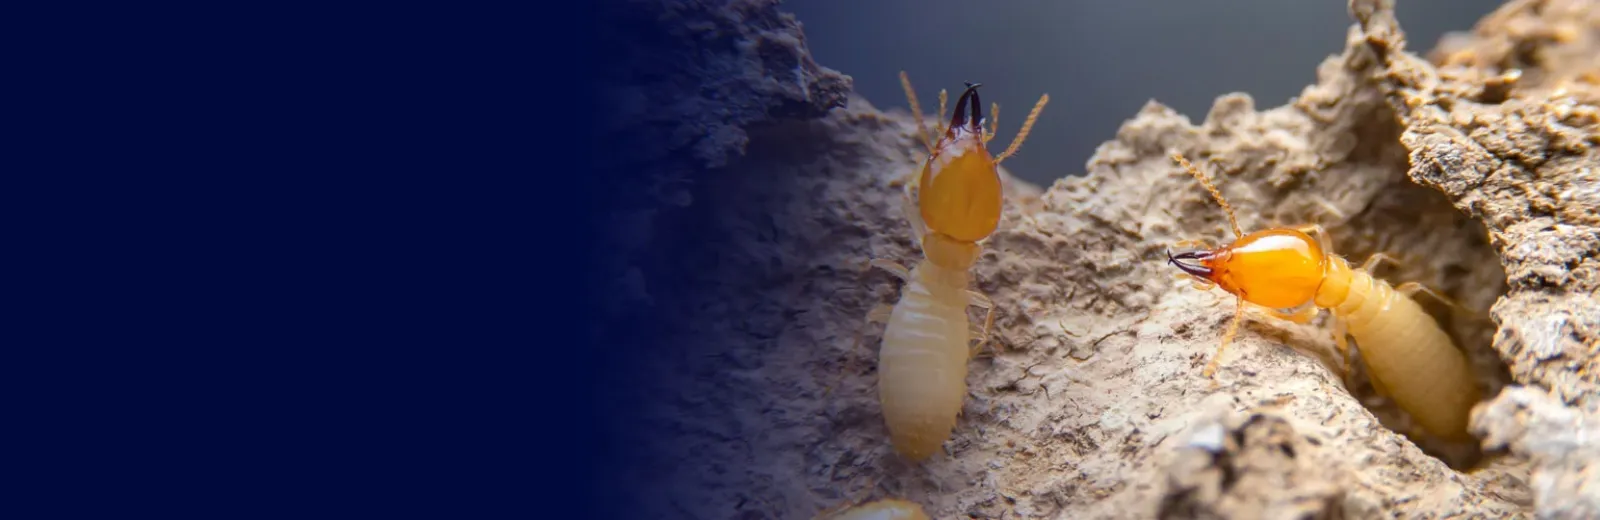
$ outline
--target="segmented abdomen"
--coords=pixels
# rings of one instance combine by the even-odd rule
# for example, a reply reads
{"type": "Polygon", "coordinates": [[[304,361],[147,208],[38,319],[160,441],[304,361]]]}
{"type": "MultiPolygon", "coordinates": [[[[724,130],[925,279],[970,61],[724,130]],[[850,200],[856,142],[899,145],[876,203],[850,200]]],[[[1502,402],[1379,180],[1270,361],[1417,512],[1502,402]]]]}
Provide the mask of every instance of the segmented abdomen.
{"type": "Polygon", "coordinates": [[[1332,311],[1346,320],[1349,334],[1355,339],[1368,371],[1390,397],[1431,433],[1447,440],[1470,440],[1467,428],[1471,408],[1479,399],[1479,392],[1467,359],[1435,321],[1410,297],[1398,293],[1387,283],[1359,270],[1351,270],[1352,277],[1347,298],[1332,311]]]}
{"type": "Polygon", "coordinates": [[[880,351],[878,385],[882,409],[895,449],[908,459],[921,460],[936,452],[953,430],[966,392],[969,333],[965,289],[930,286],[918,268],[911,276],[887,323],[880,351]]]}

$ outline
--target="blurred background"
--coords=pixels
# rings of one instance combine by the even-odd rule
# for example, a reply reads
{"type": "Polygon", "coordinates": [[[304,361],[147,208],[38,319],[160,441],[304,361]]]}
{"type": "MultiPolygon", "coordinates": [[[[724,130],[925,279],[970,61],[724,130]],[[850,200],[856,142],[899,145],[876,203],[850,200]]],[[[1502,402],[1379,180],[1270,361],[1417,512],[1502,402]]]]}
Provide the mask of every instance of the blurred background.
{"type": "MultiPolygon", "coordinates": [[[[1061,177],[1081,174],[1093,151],[1152,98],[1200,123],[1217,96],[1234,91],[1252,94],[1258,110],[1281,106],[1316,80],[1315,70],[1324,58],[1341,53],[1349,27],[1354,23],[1345,0],[1114,0],[980,2],[972,0],[786,0],[779,8],[797,15],[817,63],[853,77],[855,89],[879,109],[909,108],[897,75],[907,71],[925,113],[936,111],[938,89],[950,89],[952,104],[966,80],[982,84],[982,100],[1001,104],[999,137],[991,144],[997,154],[1008,146],[1041,93],[1052,97],[1019,153],[1004,164],[1014,175],[1045,187],[1061,177]]],[[[1475,22],[1502,3],[1489,0],[1398,0],[1395,7],[1411,53],[1426,54],[1446,32],[1470,30],[1475,22]]]]}

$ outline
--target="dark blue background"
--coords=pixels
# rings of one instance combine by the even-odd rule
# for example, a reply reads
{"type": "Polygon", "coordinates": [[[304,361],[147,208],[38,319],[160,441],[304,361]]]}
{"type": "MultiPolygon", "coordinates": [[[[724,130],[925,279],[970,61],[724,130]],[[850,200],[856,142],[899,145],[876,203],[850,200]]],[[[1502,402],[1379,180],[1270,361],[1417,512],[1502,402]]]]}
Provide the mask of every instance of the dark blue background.
{"type": "MultiPolygon", "coordinates": [[[[1243,92],[1252,95],[1261,111],[1287,102],[1316,80],[1316,65],[1328,56],[1340,54],[1352,22],[1346,0],[1230,0],[1226,1],[1140,0],[1053,2],[994,2],[977,9],[967,0],[880,0],[864,3],[820,0],[791,0],[782,5],[799,16],[815,58],[821,63],[853,75],[857,91],[881,109],[908,109],[896,73],[903,69],[918,83],[937,85],[982,81],[988,98],[1018,100],[1002,107],[1000,143],[1006,143],[1020,128],[1032,100],[1047,92],[1053,99],[1033,129],[1029,141],[1052,146],[1025,146],[1005,164],[1018,177],[1046,187],[1060,177],[1083,175],[1087,161],[1101,143],[1113,139],[1118,127],[1152,98],[1199,122],[1222,93],[1243,92]]],[[[1503,2],[1496,0],[1400,0],[1394,5],[1412,53],[1431,50],[1447,32],[1466,30],[1503,2]]]]}
{"type": "Polygon", "coordinates": [[[579,518],[589,506],[595,471],[605,465],[596,437],[598,411],[588,406],[596,380],[595,345],[585,340],[589,223],[601,212],[588,163],[589,67],[595,60],[582,3],[519,9],[381,3],[274,5],[79,5],[17,13],[11,19],[29,31],[14,36],[10,190],[12,336],[7,346],[8,430],[12,437],[10,517],[33,518],[99,515],[224,518],[271,517],[579,518]]]}

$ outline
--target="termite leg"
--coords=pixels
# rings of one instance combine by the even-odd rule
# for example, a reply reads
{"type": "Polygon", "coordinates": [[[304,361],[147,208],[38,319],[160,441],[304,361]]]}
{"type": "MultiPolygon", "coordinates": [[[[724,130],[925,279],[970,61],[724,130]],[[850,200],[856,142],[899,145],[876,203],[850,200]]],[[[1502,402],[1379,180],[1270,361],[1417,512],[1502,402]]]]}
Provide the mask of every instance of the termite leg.
{"type": "Polygon", "coordinates": [[[889,184],[892,187],[902,187],[908,191],[910,190],[913,185],[917,183],[921,171],[913,169],[904,175],[892,179],[889,184]]]}
{"type": "Polygon", "coordinates": [[[1216,370],[1221,356],[1234,338],[1236,334],[1240,324],[1244,310],[1244,300],[1238,297],[1238,303],[1234,317],[1229,327],[1222,340],[1221,344],[1203,371],[1202,375],[1207,378],[1212,377],[1216,370]]]}
{"type": "Polygon", "coordinates": [[[1345,356],[1348,364],[1349,360],[1349,349],[1347,337],[1348,331],[1345,323],[1343,319],[1335,319],[1332,333],[1340,355],[1345,356]]]}
{"type": "Polygon", "coordinates": [[[879,478],[874,478],[871,484],[853,498],[825,509],[812,518],[811,520],[820,520],[833,517],[837,514],[855,506],[862,504],[865,500],[875,489],[879,483],[879,478]]]}
{"type": "Polygon", "coordinates": [[[860,503],[854,499],[847,501],[843,501],[832,506],[825,508],[814,516],[809,520],[825,520],[834,518],[840,513],[860,503]]]}
{"type": "Polygon", "coordinates": [[[1317,196],[1313,196],[1313,202],[1335,219],[1341,221],[1346,217],[1345,213],[1323,197],[1317,196]]]}
{"type": "Polygon", "coordinates": [[[1361,265],[1360,269],[1371,273],[1374,268],[1380,263],[1386,261],[1398,266],[1400,263],[1397,259],[1384,253],[1379,252],[1372,255],[1361,265]]]}
{"type": "Polygon", "coordinates": [[[1308,304],[1302,306],[1293,312],[1284,312],[1280,310],[1258,305],[1252,304],[1255,310],[1273,317],[1293,322],[1299,324],[1305,324],[1310,322],[1318,313],[1319,309],[1313,305],[1308,304]]]}
{"type": "Polygon", "coordinates": [[[1308,323],[1318,315],[1320,309],[1313,304],[1309,302],[1293,313],[1283,318],[1295,323],[1302,324],[1308,323]]]}
{"type": "MultiPolygon", "coordinates": [[[[1334,326],[1342,331],[1335,332],[1336,345],[1340,348],[1331,358],[1324,357],[1321,352],[1313,353],[1331,370],[1345,382],[1346,387],[1350,388],[1350,383],[1347,378],[1347,368],[1351,362],[1346,352],[1346,346],[1343,341],[1342,322],[1338,322],[1334,326]],[[1339,366],[1340,362],[1344,366],[1339,366]]],[[[1308,302],[1290,312],[1284,312],[1280,310],[1254,304],[1250,304],[1256,311],[1269,316],[1299,324],[1307,324],[1319,314],[1320,309],[1310,302],[1308,302]]]]}
{"type": "Polygon", "coordinates": [[[1206,279],[1186,273],[1176,273],[1175,277],[1179,279],[1184,279],[1190,281],[1192,286],[1195,290],[1203,292],[1208,291],[1216,285],[1214,283],[1206,279]]]}
{"type": "Polygon", "coordinates": [[[1333,253],[1332,243],[1326,230],[1321,224],[1305,224],[1291,227],[1291,229],[1305,233],[1313,237],[1317,240],[1319,247],[1326,253],[1333,253]]]}
{"type": "Polygon", "coordinates": [[[880,482],[880,477],[874,477],[869,485],[859,492],[855,496],[845,503],[846,507],[841,510],[861,504],[865,502],[867,497],[871,495],[877,487],[880,482]]]}
{"type": "Polygon", "coordinates": [[[969,351],[969,358],[975,356],[979,352],[989,343],[993,320],[994,312],[994,305],[991,299],[977,291],[967,290],[970,305],[986,309],[986,315],[984,325],[981,331],[977,331],[978,343],[969,351]]]}
{"type": "Polygon", "coordinates": [[[875,267],[887,271],[901,280],[905,282],[910,280],[910,274],[907,268],[895,262],[884,259],[873,259],[869,261],[868,269],[875,267]]]}
{"type": "Polygon", "coordinates": [[[920,250],[924,237],[927,233],[927,227],[921,216],[920,207],[912,194],[913,187],[918,183],[912,182],[908,182],[903,192],[902,209],[905,218],[912,229],[914,239],[920,250]]]}
{"type": "Polygon", "coordinates": [[[1416,293],[1420,292],[1425,293],[1437,300],[1448,305],[1461,312],[1474,315],[1477,314],[1452,299],[1448,298],[1429,288],[1417,282],[1406,282],[1395,288],[1397,293],[1410,297],[1416,293]]]}
{"type": "Polygon", "coordinates": [[[1345,384],[1346,388],[1353,388],[1353,383],[1349,379],[1354,370],[1354,366],[1353,351],[1349,348],[1347,336],[1348,330],[1345,321],[1341,318],[1335,318],[1333,326],[1333,334],[1338,354],[1341,356],[1345,366],[1342,374],[1340,375],[1345,384]]]}

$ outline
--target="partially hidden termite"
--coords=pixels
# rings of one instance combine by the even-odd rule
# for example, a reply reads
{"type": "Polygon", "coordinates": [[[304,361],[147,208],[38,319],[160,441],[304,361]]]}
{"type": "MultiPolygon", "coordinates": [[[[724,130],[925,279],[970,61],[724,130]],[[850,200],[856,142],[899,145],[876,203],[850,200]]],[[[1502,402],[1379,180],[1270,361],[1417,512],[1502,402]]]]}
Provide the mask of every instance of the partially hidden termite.
{"type": "MultiPolygon", "coordinates": [[[[879,399],[893,446],[904,457],[917,462],[931,456],[951,434],[964,401],[968,361],[989,341],[989,328],[993,325],[994,305],[986,295],[968,288],[973,279],[969,271],[980,257],[980,242],[996,231],[1002,212],[1003,194],[997,166],[1019,148],[1049,97],[1043,95],[1006,151],[996,158],[986,149],[995,132],[985,129],[977,84],[969,84],[956,102],[948,127],[934,130],[943,134],[936,143],[923,122],[910,81],[903,71],[900,77],[928,154],[914,183],[906,182],[902,207],[923,257],[912,270],[885,259],[872,259],[868,265],[888,271],[904,282],[899,301],[893,306],[879,304],[868,315],[868,323],[886,322],[879,354],[879,399]],[[982,330],[972,330],[967,312],[969,305],[987,310],[982,330]]],[[[940,115],[944,112],[946,96],[941,92],[940,115]]]]}
{"type": "Polygon", "coordinates": [[[921,506],[913,502],[895,498],[886,498],[864,504],[857,505],[836,513],[824,513],[818,520],[930,520],[930,517],[921,506]]]}
{"type": "Polygon", "coordinates": [[[1393,258],[1378,252],[1357,268],[1332,252],[1325,228],[1316,224],[1260,230],[1246,235],[1241,232],[1233,212],[1218,189],[1178,152],[1170,156],[1204,185],[1226,214],[1236,241],[1218,248],[1167,254],[1169,262],[1194,279],[1199,289],[1221,288],[1239,301],[1234,318],[1203,374],[1208,379],[1215,371],[1220,357],[1237,332],[1246,304],[1277,318],[1306,324],[1324,308],[1334,316],[1333,334],[1339,353],[1349,360],[1348,336],[1354,339],[1376,390],[1394,401],[1428,432],[1447,441],[1470,441],[1468,422],[1471,410],[1481,397],[1467,359],[1430,315],[1411,296],[1420,291],[1459,309],[1460,305],[1413,281],[1394,287],[1369,273],[1379,262],[1393,258]]]}

